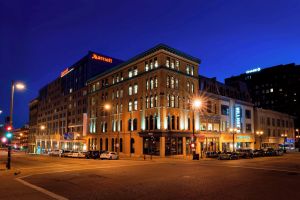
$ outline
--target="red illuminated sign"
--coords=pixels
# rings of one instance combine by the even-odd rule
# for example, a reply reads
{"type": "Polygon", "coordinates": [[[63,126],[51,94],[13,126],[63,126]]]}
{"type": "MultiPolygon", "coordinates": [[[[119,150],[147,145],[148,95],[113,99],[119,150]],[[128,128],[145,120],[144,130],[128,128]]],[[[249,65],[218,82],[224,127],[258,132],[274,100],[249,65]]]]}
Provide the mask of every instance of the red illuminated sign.
{"type": "Polygon", "coordinates": [[[73,69],[73,68],[69,70],[69,68],[66,68],[65,70],[61,72],[61,77],[65,76],[66,75],[72,71],[73,69]]]}
{"type": "Polygon", "coordinates": [[[98,55],[94,53],[92,55],[92,59],[97,60],[104,61],[105,62],[112,63],[112,58],[110,58],[98,55]]]}

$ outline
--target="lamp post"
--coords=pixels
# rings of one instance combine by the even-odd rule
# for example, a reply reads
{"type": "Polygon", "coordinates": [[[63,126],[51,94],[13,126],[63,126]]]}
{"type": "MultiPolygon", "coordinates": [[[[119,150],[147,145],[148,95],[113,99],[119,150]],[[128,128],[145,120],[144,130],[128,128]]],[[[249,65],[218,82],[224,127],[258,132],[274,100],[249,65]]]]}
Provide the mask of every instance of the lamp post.
{"type": "Polygon", "coordinates": [[[296,136],[295,136],[297,143],[299,153],[300,151],[300,140],[299,129],[296,129],[296,136]]]}
{"type": "Polygon", "coordinates": [[[233,152],[235,152],[235,134],[237,133],[238,129],[236,128],[230,128],[229,130],[233,137],[232,140],[233,138],[233,152]]]}
{"type": "Polygon", "coordinates": [[[262,136],[264,132],[262,131],[256,131],[256,136],[257,134],[260,138],[260,149],[262,149],[262,136]]]}
{"type": "MultiPolygon", "coordinates": [[[[15,89],[19,90],[23,90],[25,89],[25,85],[22,83],[17,82],[16,84],[13,80],[11,83],[11,92],[10,107],[10,111],[9,124],[12,128],[13,126],[13,111],[14,97],[14,93],[15,89]]],[[[7,162],[7,166],[6,166],[8,170],[11,168],[11,139],[9,139],[8,142],[8,153],[7,162]]]]}
{"type": "Polygon", "coordinates": [[[285,143],[287,136],[287,134],[285,133],[280,135],[282,136],[281,137],[285,138],[284,139],[284,153],[286,153],[285,143]]]}
{"type": "MultiPolygon", "coordinates": [[[[195,131],[195,111],[201,107],[202,103],[199,99],[195,99],[193,102],[192,106],[193,108],[193,116],[192,131],[193,129],[192,135],[193,133],[192,138],[193,138],[192,142],[192,146],[193,158],[194,160],[194,156],[196,152],[196,146],[195,131]]],[[[201,159],[202,157],[202,150],[201,152],[201,159]]]]}

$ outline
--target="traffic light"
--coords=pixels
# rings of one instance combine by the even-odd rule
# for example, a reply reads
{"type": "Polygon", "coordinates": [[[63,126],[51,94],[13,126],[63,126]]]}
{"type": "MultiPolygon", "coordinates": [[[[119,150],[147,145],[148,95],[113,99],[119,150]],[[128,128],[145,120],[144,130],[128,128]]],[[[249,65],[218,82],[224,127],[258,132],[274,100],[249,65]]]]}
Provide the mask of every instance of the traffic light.
{"type": "Polygon", "coordinates": [[[6,126],[5,136],[7,139],[11,139],[13,135],[12,132],[12,126],[6,126]]]}

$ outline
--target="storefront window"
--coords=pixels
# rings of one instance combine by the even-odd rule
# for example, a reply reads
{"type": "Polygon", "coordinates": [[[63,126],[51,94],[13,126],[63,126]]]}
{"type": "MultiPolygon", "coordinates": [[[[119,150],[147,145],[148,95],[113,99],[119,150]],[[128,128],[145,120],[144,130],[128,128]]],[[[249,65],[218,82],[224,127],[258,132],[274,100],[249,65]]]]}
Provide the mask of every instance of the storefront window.
{"type": "Polygon", "coordinates": [[[155,155],[159,156],[160,154],[160,138],[158,137],[150,136],[152,137],[148,136],[150,137],[144,137],[143,140],[143,154],[150,155],[155,155]]]}
{"type": "Polygon", "coordinates": [[[166,137],[165,148],[165,154],[166,156],[173,155],[179,155],[183,153],[182,147],[183,149],[182,141],[182,137],[166,137]]]}

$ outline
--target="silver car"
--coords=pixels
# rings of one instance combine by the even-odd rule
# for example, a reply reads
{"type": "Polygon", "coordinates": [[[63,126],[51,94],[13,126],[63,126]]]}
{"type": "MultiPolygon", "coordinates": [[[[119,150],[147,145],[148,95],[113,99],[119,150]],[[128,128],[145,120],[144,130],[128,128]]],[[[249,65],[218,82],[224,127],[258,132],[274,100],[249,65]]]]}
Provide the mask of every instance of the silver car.
{"type": "Polygon", "coordinates": [[[116,152],[105,152],[101,154],[100,157],[101,160],[106,159],[112,160],[116,160],[120,158],[119,157],[116,152]]]}

